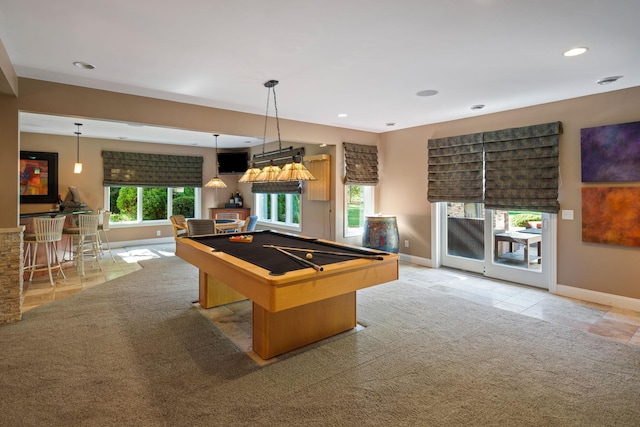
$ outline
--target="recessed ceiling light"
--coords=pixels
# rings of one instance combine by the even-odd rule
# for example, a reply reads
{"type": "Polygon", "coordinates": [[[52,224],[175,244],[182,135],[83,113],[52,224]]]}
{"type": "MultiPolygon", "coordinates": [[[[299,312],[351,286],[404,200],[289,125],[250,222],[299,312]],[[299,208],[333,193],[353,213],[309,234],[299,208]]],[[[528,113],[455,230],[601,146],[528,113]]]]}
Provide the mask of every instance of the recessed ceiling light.
{"type": "Polygon", "coordinates": [[[581,55],[587,52],[589,48],[585,47],[577,47],[568,50],[563,53],[563,55],[567,57],[571,57],[581,55]]]}
{"type": "Polygon", "coordinates": [[[344,113],[339,113],[337,116],[341,118],[345,118],[348,117],[348,114],[344,113]]]}
{"type": "Polygon", "coordinates": [[[418,96],[424,97],[433,96],[439,93],[438,92],[437,90],[423,90],[416,93],[417,97],[418,96]]]}
{"type": "Polygon", "coordinates": [[[471,110],[480,110],[484,108],[486,106],[483,104],[477,104],[472,106],[471,105],[471,110]]]}
{"type": "Polygon", "coordinates": [[[73,65],[79,68],[84,69],[91,69],[89,70],[95,69],[95,66],[91,64],[79,61],[75,61],[77,62],[73,62],[73,65]]]}
{"type": "Polygon", "coordinates": [[[602,85],[607,85],[615,82],[624,76],[609,76],[611,77],[606,77],[597,81],[597,84],[602,85]]]}

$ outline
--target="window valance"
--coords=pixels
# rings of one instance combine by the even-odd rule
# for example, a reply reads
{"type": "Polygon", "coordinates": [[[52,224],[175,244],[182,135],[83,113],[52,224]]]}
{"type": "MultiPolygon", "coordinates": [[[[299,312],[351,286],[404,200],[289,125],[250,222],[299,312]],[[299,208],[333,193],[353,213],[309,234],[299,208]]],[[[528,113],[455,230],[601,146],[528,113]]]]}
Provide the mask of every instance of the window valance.
{"type": "Polygon", "coordinates": [[[103,160],[104,186],[129,186],[152,187],[202,187],[202,170],[203,156],[183,156],[128,152],[102,151],[103,160]]]}

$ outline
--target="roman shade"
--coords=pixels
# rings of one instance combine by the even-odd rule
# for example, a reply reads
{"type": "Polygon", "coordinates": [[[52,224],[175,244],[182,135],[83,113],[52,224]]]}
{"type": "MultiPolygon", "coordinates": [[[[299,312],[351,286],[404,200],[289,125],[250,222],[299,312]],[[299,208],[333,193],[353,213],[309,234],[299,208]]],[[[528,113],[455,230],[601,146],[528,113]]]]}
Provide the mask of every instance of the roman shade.
{"type": "Polygon", "coordinates": [[[521,210],[555,213],[559,210],[558,198],[559,158],[559,135],[562,131],[560,121],[530,126],[429,140],[428,145],[428,193],[427,197],[430,202],[483,202],[488,209],[521,210]]]}
{"type": "Polygon", "coordinates": [[[103,160],[104,186],[166,187],[202,187],[202,170],[203,156],[183,156],[128,152],[102,151],[103,160]]]}
{"type": "Polygon", "coordinates": [[[483,202],[483,154],[482,133],[435,139],[428,140],[428,201],[433,202],[449,201],[454,202],[483,202]]]}
{"type": "Polygon", "coordinates": [[[517,209],[553,213],[557,213],[559,209],[558,194],[559,135],[561,131],[561,122],[555,122],[531,126],[508,129],[484,133],[485,169],[485,207],[489,209],[517,209]]]}
{"type": "Polygon", "coordinates": [[[378,163],[377,146],[363,145],[348,143],[343,143],[344,148],[345,170],[344,185],[378,185],[378,163]]]}

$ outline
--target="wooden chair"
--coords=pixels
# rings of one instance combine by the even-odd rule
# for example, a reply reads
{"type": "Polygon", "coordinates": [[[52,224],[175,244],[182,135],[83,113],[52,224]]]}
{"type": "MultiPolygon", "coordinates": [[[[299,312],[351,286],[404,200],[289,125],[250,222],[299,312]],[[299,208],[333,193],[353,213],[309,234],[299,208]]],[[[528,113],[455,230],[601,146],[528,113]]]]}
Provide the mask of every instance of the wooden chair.
{"type": "Polygon", "coordinates": [[[189,235],[189,231],[186,219],[185,219],[184,215],[172,215],[170,218],[173,227],[174,237],[176,239],[179,237],[184,237],[189,235]]]}
{"type": "Polygon", "coordinates": [[[187,221],[188,226],[188,230],[189,236],[206,235],[216,234],[215,221],[211,219],[191,219],[187,221]]]}

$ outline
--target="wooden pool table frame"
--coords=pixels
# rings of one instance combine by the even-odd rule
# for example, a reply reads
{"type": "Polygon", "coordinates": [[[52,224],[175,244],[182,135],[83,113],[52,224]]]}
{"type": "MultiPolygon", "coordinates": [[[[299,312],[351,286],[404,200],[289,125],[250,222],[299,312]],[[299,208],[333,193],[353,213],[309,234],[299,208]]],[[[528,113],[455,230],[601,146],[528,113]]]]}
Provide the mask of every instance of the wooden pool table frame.
{"type": "MultiPolygon", "coordinates": [[[[398,279],[398,255],[382,252],[383,260],[356,258],[333,264],[324,265],[324,271],[319,272],[310,267],[274,276],[267,270],[223,252],[213,251],[211,247],[188,238],[177,238],[176,243],[176,255],[199,268],[199,303],[204,309],[248,299],[253,303],[252,337],[253,351],[265,360],[356,327],[356,291],[368,287],[398,279]]],[[[318,242],[332,244],[337,243],[319,239],[318,242]]],[[[261,247],[255,250],[269,250],[261,247]]]]}

